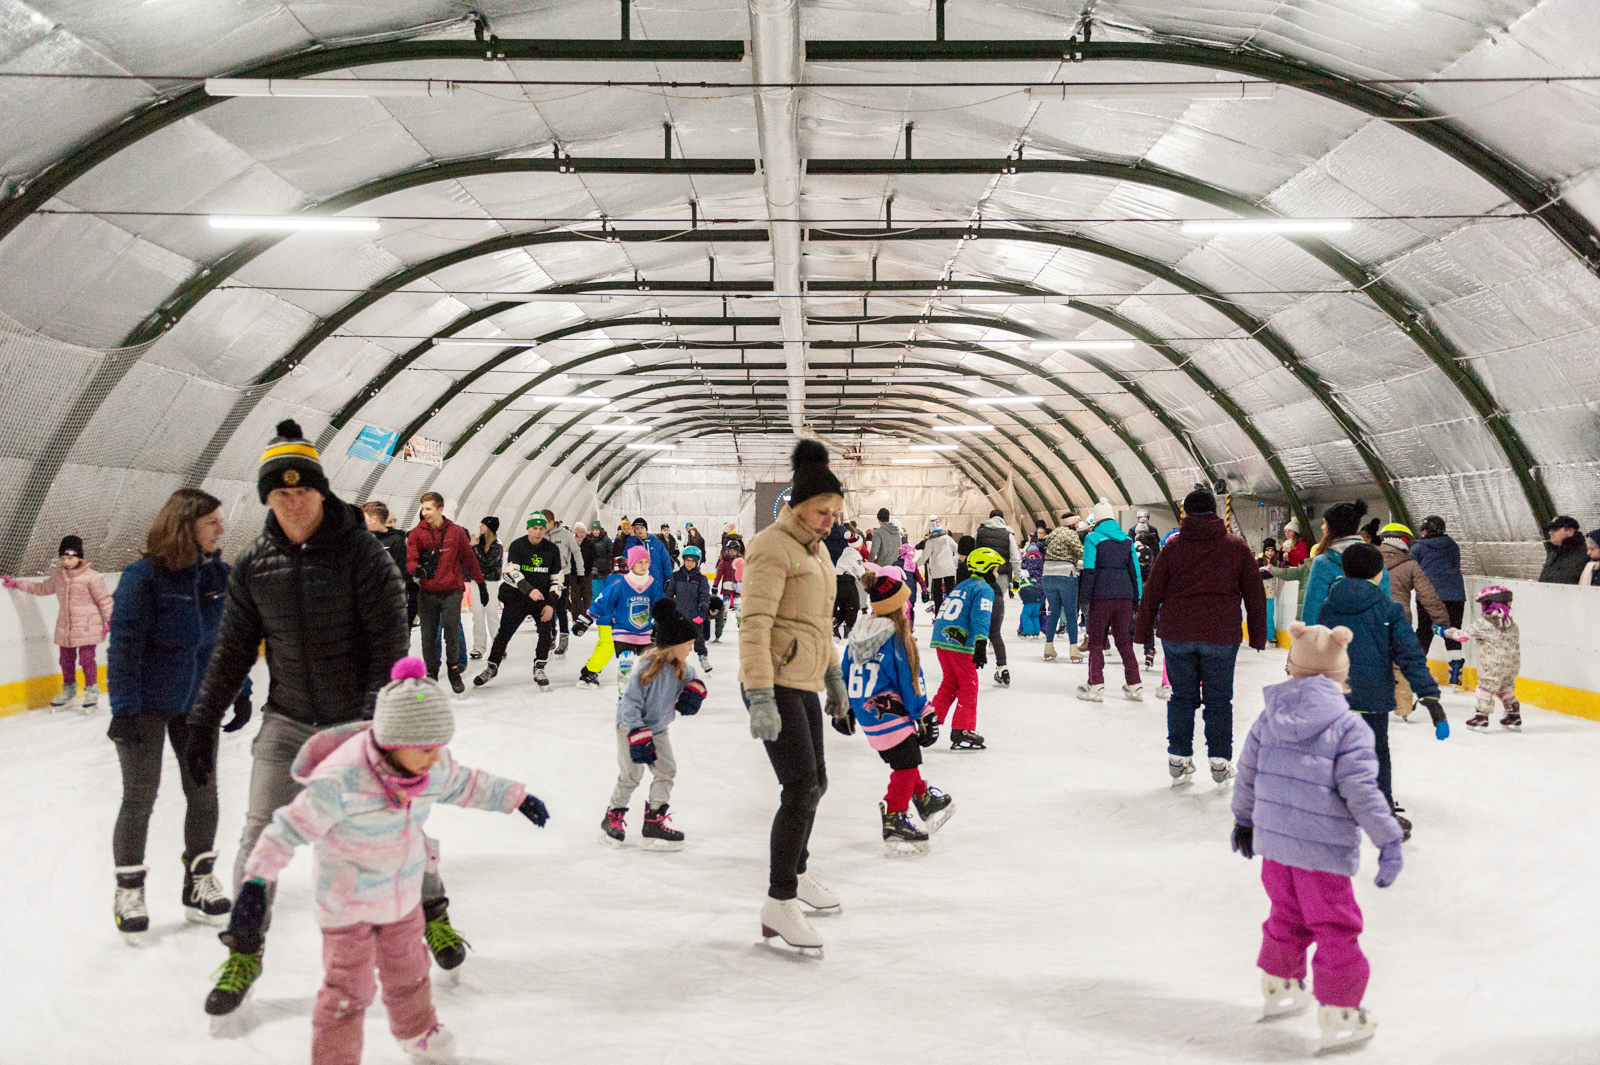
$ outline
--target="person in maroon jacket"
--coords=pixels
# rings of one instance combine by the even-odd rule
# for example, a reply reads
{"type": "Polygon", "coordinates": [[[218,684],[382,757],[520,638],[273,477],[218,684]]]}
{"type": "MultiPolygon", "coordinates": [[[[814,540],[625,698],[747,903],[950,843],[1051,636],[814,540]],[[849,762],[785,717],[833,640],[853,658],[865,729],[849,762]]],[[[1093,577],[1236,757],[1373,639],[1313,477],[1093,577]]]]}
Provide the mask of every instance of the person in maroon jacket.
{"type": "Polygon", "coordinates": [[[464,691],[461,607],[467,579],[477,584],[484,579],[466,530],[445,518],[443,496],[429,491],[421,499],[422,520],[407,536],[406,568],[419,582],[419,610],[423,653],[429,678],[437,680],[439,668],[439,641],[442,627],[446,651],[448,679],[452,688],[458,695],[464,691]]]}
{"type": "Polygon", "coordinates": [[[1220,785],[1232,776],[1233,731],[1232,702],[1235,664],[1241,638],[1240,625],[1241,601],[1244,605],[1250,645],[1260,652],[1267,644],[1265,591],[1253,553],[1244,539],[1230,533],[1216,513],[1216,499],[1208,490],[1197,489],[1184,498],[1179,534],[1158,554],[1139,607],[1134,643],[1149,642],[1153,627],[1162,642],[1172,694],[1168,704],[1168,764],[1174,786],[1187,783],[1194,773],[1193,748],[1196,710],[1202,707],[1212,778],[1220,785]]]}

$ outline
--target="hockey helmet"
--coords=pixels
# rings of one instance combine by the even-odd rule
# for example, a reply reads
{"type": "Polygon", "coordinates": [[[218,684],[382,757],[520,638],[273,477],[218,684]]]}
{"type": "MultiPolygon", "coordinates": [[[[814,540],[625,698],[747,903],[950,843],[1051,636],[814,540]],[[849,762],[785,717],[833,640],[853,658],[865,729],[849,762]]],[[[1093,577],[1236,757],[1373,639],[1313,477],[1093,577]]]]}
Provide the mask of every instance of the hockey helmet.
{"type": "Polygon", "coordinates": [[[1412,530],[1405,525],[1397,522],[1392,522],[1379,529],[1379,541],[1393,539],[1399,540],[1409,547],[1415,537],[1412,530]]]}
{"type": "Polygon", "coordinates": [[[699,560],[704,557],[699,547],[691,545],[686,547],[682,551],[683,557],[691,557],[699,560]]]}
{"type": "Polygon", "coordinates": [[[974,550],[967,558],[967,566],[970,572],[976,574],[986,574],[995,570],[1003,564],[1005,560],[999,553],[992,549],[985,547],[981,547],[974,550]]]}

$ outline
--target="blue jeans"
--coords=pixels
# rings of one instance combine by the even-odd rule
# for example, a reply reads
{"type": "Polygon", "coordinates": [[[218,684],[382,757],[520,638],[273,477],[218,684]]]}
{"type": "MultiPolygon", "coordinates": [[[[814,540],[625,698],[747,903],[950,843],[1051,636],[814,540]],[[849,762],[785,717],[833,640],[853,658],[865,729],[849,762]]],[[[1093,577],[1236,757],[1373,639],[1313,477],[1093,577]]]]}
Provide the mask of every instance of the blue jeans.
{"type": "Polygon", "coordinates": [[[1064,619],[1070,643],[1076,644],[1079,638],[1078,627],[1078,593],[1079,581],[1077,577],[1046,574],[1041,579],[1042,594],[1041,607],[1042,618],[1041,627],[1047,642],[1053,643],[1057,629],[1064,619]]]}
{"type": "Polygon", "coordinates": [[[1194,752],[1195,712],[1204,704],[1203,714],[1208,757],[1232,759],[1233,743],[1232,702],[1235,666],[1239,645],[1162,640],[1165,662],[1172,694],[1168,704],[1168,754],[1189,758],[1194,752]]]}

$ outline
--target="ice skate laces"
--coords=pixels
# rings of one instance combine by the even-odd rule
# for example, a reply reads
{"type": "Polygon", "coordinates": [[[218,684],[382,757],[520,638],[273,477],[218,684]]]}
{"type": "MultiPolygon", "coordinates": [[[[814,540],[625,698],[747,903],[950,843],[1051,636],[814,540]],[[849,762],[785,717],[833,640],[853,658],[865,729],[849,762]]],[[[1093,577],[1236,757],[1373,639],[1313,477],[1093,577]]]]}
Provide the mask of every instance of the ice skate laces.
{"type": "Polygon", "coordinates": [[[208,873],[194,876],[191,888],[191,901],[199,906],[204,907],[214,903],[231,901],[229,897],[223,890],[219,882],[214,874],[208,873]]]}
{"type": "Polygon", "coordinates": [[[470,947],[470,943],[455,930],[450,922],[447,914],[442,914],[437,918],[429,920],[425,923],[424,936],[426,946],[435,955],[461,946],[470,947]]]}
{"type": "Polygon", "coordinates": [[[217,972],[215,990],[230,993],[239,993],[249,988],[261,973],[260,955],[232,952],[217,972]]]}

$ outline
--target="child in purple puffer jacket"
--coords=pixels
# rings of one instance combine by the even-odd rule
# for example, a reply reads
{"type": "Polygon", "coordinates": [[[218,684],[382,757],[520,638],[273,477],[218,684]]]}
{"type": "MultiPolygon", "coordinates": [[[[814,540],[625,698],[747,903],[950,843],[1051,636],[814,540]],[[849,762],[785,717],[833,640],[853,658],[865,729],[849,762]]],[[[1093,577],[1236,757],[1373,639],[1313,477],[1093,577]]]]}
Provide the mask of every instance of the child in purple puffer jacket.
{"type": "Polygon", "coordinates": [[[1372,730],[1348,707],[1343,684],[1351,666],[1346,648],[1355,636],[1349,628],[1308,627],[1297,621],[1290,624],[1289,681],[1265,688],[1265,709],[1251,728],[1241,754],[1232,806],[1236,821],[1232,848],[1249,860],[1258,849],[1263,859],[1262,881],[1272,904],[1257,964],[1263,969],[1264,1018],[1284,1016],[1310,1004],[1305,983],[1307,949],[1315,942],[1313,965],[1323,1049],[1353,1045],[1372,1038],[1377,1023],[1361,1005],[1370,969],[1357,941],[1363,922],[1350,882],[1360,865],[1360,833],[1363,828],[1380,850],[1376,883],[1381,889],[1393,883],[1401,870],[1401,828],[1377,784],[1378,764],[1372,730]]]}

